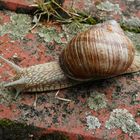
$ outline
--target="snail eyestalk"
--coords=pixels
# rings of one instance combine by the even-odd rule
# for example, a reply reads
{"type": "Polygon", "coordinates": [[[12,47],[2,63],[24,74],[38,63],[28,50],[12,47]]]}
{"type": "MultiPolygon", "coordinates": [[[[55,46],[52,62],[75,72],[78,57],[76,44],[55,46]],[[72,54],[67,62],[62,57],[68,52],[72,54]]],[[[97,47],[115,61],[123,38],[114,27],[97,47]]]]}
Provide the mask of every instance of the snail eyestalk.
{"type": "Polygon", "coordinates": [[[15,64],[10,61],[6,59],[0,55],[0,59],[6,63],[14,69],[12,70],[15,70],[17,72],[21,72],[22,68],[21,68],[15,64]]]}

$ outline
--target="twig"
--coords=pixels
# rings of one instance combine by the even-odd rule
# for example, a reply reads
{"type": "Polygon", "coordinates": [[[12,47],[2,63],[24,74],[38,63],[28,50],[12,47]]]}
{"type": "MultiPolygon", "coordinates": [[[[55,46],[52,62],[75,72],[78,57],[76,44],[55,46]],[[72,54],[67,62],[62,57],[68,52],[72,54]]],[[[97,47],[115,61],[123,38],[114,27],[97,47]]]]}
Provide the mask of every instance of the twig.
{"type": "Polygon", "coordinates": [[[38,24],[42,15],[47,13],[45,12],[41,13],[40,13],[36,23],[30,28],[30,31],[34,29],[38,24]]]}
{"type": "Polygon", "coordinates": [[[56,2],[54,1],[56,0],[52,0],[52,2],[56,5],[66,13],[70,16],[71,16],[69,12],[66,10],[56,2]]]}
{"type": "Polygon", "coordinates": [[[37,93],[35,93],[35,99],[33,103],[33,107],[36,108],[37,106],[37,102],[38,96],[37,98],[37,93]]]}
{"type": "Polygon", "coordinates": [[[58,96],[60,90],[58,90],[55,95],[55,97],[56,99],[68,102],[71,102],[71,100],[69,99],[62,98],[58,96]]]}

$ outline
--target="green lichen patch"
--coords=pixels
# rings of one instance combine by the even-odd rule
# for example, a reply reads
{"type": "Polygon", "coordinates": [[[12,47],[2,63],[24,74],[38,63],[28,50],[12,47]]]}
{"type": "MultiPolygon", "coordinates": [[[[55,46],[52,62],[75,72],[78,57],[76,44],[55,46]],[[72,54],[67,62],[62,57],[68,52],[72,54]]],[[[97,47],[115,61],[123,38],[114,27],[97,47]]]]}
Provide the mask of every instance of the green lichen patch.
{"type": "Polygon", "coordinates": [[[127,31],[125,33],[132,41],[137,50],[140,52],[140,33],[136,33],[127,31]]]}
{"type": "Polygon", "coordinates": [[[9,35],[13,38],[12,39],[16,40],[17,39],[23,39],[23,38],[29,31],[31,27],[31,17],[25,14],[19,14],[14,13],[10,14],[10,16],[11,22],[7,23],[3,25],[0,25],[0,36],[7,34],[11,34],[9,35]]]}
{"type": "Polygon", "coordinates": [[[129,113],[128,110],[124,109],[114,109],[113,112],[112,111],[110,117],[108,121],[106,121],[105,127],[108,129],[117,128],[121,128],[123,132],[128,133],[131,135],[132,133],[136,132],[140,133],[140,126],[137,122],[136,124],[134,117],[133,118],[132,114],[129,113]]]}
{"type": "Polygon", "coordinates": [[[87,124],[88,130],[97,129],[95,128],[100,128],[101,124],[99,121],[99,119],[97,117],[90,115],[86,117],[87,121],[87,124]]]}
{"type": "Polygon", "coordinates": [[[129,19],[126,19],[124,16],[120,22],[121,27],[125,30],[127,30],[131,32],[140,33],[140,19],[137,17],[133,17],[129,19]]]}
{"type": "Polygon", "coordinates": [[[114,4],[108,1],[106,1],[101,3],[97,5],[96,4],[97,9],[109,12],[114,11],[116,13],[121,13],[121,11],[119,5],[120,4],[114,4]]]}
{"type": "Polygon", "coordinates": [[[80,22],[73,22],[69,24],[64,24],[63,23],[62,28],[64,32],[66,37],[67,37],[67,41],[70,41],[72,37],[76,35],[78,33],[86,30],[90,28],[92,25],[79,23],[80,22]]]}
{"type": "Polygon", "coordinates": [[[42,38],[43,38],[43,40],[47,43],[54,41],[58,44],[63,44],[62,40],[60,39],[65,36],[64,35],[63,33],[59,33],[54,27],[50,27],[48,28],[44,26],[41,26],[36,33],[42,38]]]}
{"type": "Polygon", "coordinates": [[[95,110],[96,111],[107,107],[107,101],[105,95],[101,93],[97,92],[92,92],[90,95],[90,96],[87,101],[89,108],[95,110]]]}
{"type": "Polygon", "coordinates": [[[55,41],[56,44],[65,45],[66,47],[66,45],[71,38],[78,33],[83,31],[89,28],[92,25],[83,24],[74,22],[70,24],[63,24],[62,27],[62,32],[59,32],[55,29],[57,28],[51,27],[40,26],[36,32],[34,33],[36,33],[47,43],[51,43],[49,42],[55,41]],[[65,38],[65,41],[62,41],[62,38],[65,38]]]}

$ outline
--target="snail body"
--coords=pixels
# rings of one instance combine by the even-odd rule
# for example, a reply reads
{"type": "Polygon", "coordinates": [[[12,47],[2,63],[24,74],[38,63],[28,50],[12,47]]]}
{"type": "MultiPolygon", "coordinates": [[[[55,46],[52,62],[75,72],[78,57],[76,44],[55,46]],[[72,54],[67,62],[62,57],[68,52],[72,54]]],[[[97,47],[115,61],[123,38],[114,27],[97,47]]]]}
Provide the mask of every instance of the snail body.
{"type": "Polygon", "coordinates": [[[50,62],[42,64],[34,65],[36,66],[31,66],[26,68],[22,68],[18,66],[6,59],[1,56],[0,55],[0,59],[1,59],[11,66],[15,71],[16,73],[15,77],[12,80],[14,81],[7,83],[6,82],[3,86],[4,88],[15,89],[16,89],[17,92],[36,92],[49,91],[54,90],[61,89],[79,84],[81,82],[78,82],[68,78],[64,73],[60,67],[59,62],[57,61],[50,62]]]}
{"type": "Polygon", "coordinates": [[[101,24],[97,24],[88,30],[84,32],[80,33],[71,40],[67,46],[62,52],[59,58],[59,62],[56,61],[38,65],[32,66],[26,68],[22,68],[18,66],[6,59],[0,56],[0,58],[11,66],[16,72],[16,74],[12,82],[6,83],[4,85],[5,89],[10,87],[15,88],[18,92],[25,91],[34,92],[38,92],[54,90],[70,87],[78,84],[84,81],[91,80],[105,79],[111,77],[123,74],[135,72],[140,70],[140,54],[136,51],[132,43],[128,37],[126,37],[119,25],[116,21],[112,20],[101,24]]]}

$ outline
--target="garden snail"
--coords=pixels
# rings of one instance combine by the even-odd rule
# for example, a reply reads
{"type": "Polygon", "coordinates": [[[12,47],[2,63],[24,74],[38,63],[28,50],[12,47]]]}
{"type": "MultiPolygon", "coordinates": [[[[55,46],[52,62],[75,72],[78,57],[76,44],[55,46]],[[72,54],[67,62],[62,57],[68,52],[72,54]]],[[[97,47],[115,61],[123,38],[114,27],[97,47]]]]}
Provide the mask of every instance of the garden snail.
{"type": "Polygon", "coordinates": [[[123,31],[117,22],[113,20],[111,20],[103,23],[95,25],[91,28],[84,32],[80,33],[76,36],[69,42],[67,46],[62,52],[60,56],[59,62],[56,61],[37,65],[26,68],[22,68],[18,66],[6,59],[0,56],[0,58],[11,66],[17,73],[12,82],[6,83],[5,82],[4,87],[8,88],[10,87],[15,88],[18,92],[25,91],[34,92],[52,90],[60,89],[69,87],[88,80],[93,80],[104,79],[127,73],[136,72],[140,70],[140,56],[133,46],[133,45],[129,38],[125,35],[123,31]]]}

